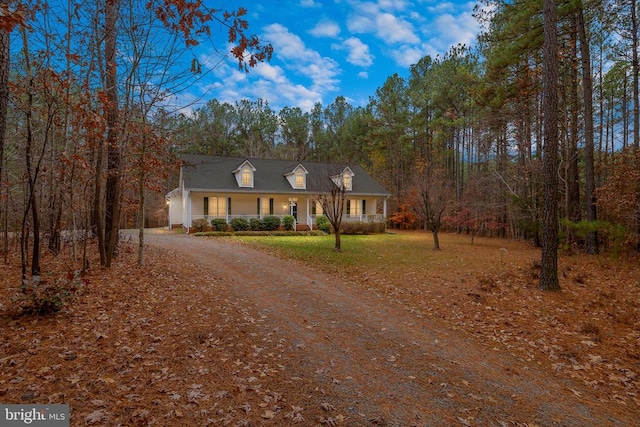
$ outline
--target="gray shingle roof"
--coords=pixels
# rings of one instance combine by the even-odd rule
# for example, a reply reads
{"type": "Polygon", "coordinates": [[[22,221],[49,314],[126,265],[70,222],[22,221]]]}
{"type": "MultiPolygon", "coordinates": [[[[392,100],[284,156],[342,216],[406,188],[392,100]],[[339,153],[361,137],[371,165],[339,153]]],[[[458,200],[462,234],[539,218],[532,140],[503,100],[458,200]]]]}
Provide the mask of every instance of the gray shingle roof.
{"type": "Polygon", "coordinates": [[[182,155],[181,159],[183,163],[182,174],[185,190],[212,191],[278,193],[318,193],[330,183],[330,176],[339,174],[348,166],[354,174],[351,194],[378,196],[389,196],[388,192],[359,166],[354,164],[340,164],[253,158],[211,156],[196,155],[182,155]],[[255,167],[253,188],[239,188],[233,172],[247,160],[255,167]],[[306,190],[293,189],[284,175],[291,172],[301,163],[308,172],[306,190]]]}

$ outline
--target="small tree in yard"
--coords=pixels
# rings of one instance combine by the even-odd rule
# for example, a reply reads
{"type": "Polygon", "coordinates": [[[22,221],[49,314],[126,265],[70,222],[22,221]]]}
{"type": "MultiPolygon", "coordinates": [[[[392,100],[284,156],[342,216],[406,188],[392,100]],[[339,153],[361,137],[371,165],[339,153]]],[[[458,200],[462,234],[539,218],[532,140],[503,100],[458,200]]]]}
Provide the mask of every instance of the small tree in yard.
{"type": "Polygon", "coordinates": [[[417,216],[423,221],[425,229],[431,230],[434,242],[433,247],[434,250],[440,250],[439,244],[438,232],[442,224],[443,215],[448,207],[454,195],[453,183],[444,170],[435,168],[429,164],[418,164],[416,169],[415,182],[412,191],[413,206],[417,216]]]}
{"type": "Polygon", "coordinates": [[[334,251],[341,252],[341,227],[343,215],[345,210],[346,190],[349,185],[345,182],[345,178],[340,174],[331,174],[329,178],[319,183],[321,191],[317,194],[317,200],[322,206],[324,217],[325,215],[334,230],[335,240],[334,251]]]}

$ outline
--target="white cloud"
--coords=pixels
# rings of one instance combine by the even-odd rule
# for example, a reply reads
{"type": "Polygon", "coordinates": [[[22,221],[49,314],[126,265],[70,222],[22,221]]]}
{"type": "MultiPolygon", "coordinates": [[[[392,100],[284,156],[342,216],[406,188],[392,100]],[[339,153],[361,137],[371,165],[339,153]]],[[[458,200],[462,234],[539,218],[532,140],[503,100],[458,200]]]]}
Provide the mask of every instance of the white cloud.
{"type": "Polygon", "coordinates": [[[442,2],[431,5],[427,7],[427,11],[431,14],[436,14],[456,10],[456,6],[454,3],[448,2],[442,2]]]}
{"type": "Polygon", "coordinates": [[[402,67],[409,67],[409,66],[417,63],[425,54],[424,49],[415,46],[407,45],[402,45],[392,50],[391,55],[396,63],[397,64],[402,67]]]}
{"type": "Polygon", "coordinates": [[[401,43],[417,43],[420,41],[419,37],[415,34],[413,24],[405,19],[388,12],[382,12],[380,7],[385,5],[385,9],[393,9],[404,8],[404,2],[394,1],[381,1],[381,6],[371,3],[354,3],[353,14],[349,16],[347,23],[348,28],[352,33],[368,34],[373,33],[380,39],[388,44],[401,43]]]}
{"type": "Polygon", "coordinates": [[[261,63],[252,70],[255,74],[268,80],[274,82],[282,82],[286,81],[282,68],[274,66],[269,63],[261,63]]]}
{"type": "Polygon", "coordinates": [[[299,5],[305,8],[318,8],[322,6],[322,4],[317,2],[313,0],[301,0],[299,5]]]}
{"type": "Polygon", "coordinates": [[[340,28],[338,24],[333,21],[327,20],[322,20],[313,28],[308,32],[315,37],[326,37],[333,38],[337,37],[340,32],[340,28]]]}
{"type": "Polygon", "coordinates": [[[317,51],[307,48],[300,37],[288,31],[288,29],[280,24],[271,24],[265,28],[265,34],[261,39],[268,40],[274,47],[276,57],[284,63],[287,68],[294,71],[302,74],[312,80],[312,88],[320,88],[327,91],[337,90],[337,77],[341,71],[337,62],[330,58],[321,56],[317,51]]]}
{"type": "MultiPolygon", "coordinates": [[[[308,88],[301,84],[293,82],[286,76],[286,71],[280,67],[267,63],[260,63],[247,74],[242,71],[237,70],[227,65],[224,70],[218,69],[214,72],[219,80],[207,87],[203,87],[202,91],[211,92],[212,96],[221,102],[227,102],[231,104],[241,99],[249,99],[254,100],[260,98],[268,101],[271,107],[277,111],[285,106],[298,106],[305,111],[310,111],[316,102],[322,102],[323,91],[315,87],[308,88]]],[[[206,100],[211,96],[205,96],[206,100]]]]}
{"type": "Polygon", "coordinates": [[[406,20],[400,19],[389,13],[378,14],[376,18],[376,32],[379,38],[386,41],[388,43],[418,43],[420,40],[413,30],[413,25],[406,20]]]}
{"type": "Polygon", "coordinates": [[[350,37],[340,44],[332,44],[332,49],[339,50],[348,50],[347,61],[351,64],[364,67],[368,67],[372,65],[373,61],[373,56],[370,52],[369,46],[356,37],[350,37]]]}
{"type": "Polygon", "coordinates": [[[407,2],[404,0],[378,0],[378,6],[383,10],[405,10],[407,6],[407,2]]]}
{"type": "Polygon", "coordinates": [[[311,86],[312,89],[327,91],[339,90],[338,83],[339,81],[335,78],[338,65],[335,61],[330,60],[322,63],[309,63],[299,69],[301,73],[311,78],[313,82],[311,86]]]}
{"type": "Polygon", "coordinates": [[[369,72],[364,71],[362,71],[357,74],[358,78],[367,80],[369,76],[368,73],[369,72]]]}
{"type": "Polygon", "coordinates": [[[275,52],[278,57],[289,59],[295,58],[304,55],[306,56],[313,55],[314,51],[307,50],[302,39],[298,36],[288,31],[288,29],[280,24],[271,24],[264,28],[264,36],[260,38],[271,43],[276,48],[275,52]]]}
{"type": "Polygon", "coordinates": [[[337,77],[342,72],[337,62],[331,58],[320,55],[317,51],[306,46],[304,41],[281,24],[273,24],[265,27],[260,39],[272,44],[274,48],[274,55],[271,62],[258,63],[256,67],[250,69],[248,74],[237,69],[235,60],[229,58],[222,63],[205,62],[205,57],[201,61],[211,66],[216,82],[200,89],[206,98],[214,97],[221,102],[233,103],[238,100],[245,98],[254,100],[260,98],[267,100],[273,109],[278,110],[286,106],[297,106],[309,112],[317,102],[322,102],[324,94],[339,90],[337,77]]]}
{"type": "Polygon", "coordinates": [[[370,17],[361,15],[355,15],[348,18],[347,25],[350,32],[357,33],[367,33],[371,32],[373,28],[375,28],[374,20],[370,17]]]}
{"type": "Polygon", "coordinates": [[[459,15],[455,16],[448,14],[442,15],[435,20],[435,25],[436,31],[440,36],[440,40],[443,46],[451,47],[459,44],[463,44],[468,46],[474,43],[476,36],[480,29],[480,25],[468,11],[459,15]]]}

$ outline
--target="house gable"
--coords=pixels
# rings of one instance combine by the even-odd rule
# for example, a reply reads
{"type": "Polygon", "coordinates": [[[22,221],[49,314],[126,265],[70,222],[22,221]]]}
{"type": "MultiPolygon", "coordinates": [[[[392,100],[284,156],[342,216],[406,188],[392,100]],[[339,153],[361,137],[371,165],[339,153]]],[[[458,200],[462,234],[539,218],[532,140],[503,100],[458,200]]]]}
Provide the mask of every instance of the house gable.
{"type": "Polygon", "coordinates": [[[340,188],[344,188],[345,191],[353,191],[353,178],[355,175],[353,171],[352,171],[350,167],[346,167],[340,174],[333,175],[331,178],[335,185],[340,188]]]}
{"type": "Polygon", "coordinates": [[[284,174],[292,188],[295,190],[307,190],[307,176],[309,173],[307,169],[301,164],[298,164],[292,171],[284,174]]]}
{"type": "Polygon", "coordinates": [[[256,169],[249,160],[245,160],[241,165],[232,172],[234,175],[239,188],[254,188],[254,183],[255,181],[254,177],[254,173],[256,169]]]}

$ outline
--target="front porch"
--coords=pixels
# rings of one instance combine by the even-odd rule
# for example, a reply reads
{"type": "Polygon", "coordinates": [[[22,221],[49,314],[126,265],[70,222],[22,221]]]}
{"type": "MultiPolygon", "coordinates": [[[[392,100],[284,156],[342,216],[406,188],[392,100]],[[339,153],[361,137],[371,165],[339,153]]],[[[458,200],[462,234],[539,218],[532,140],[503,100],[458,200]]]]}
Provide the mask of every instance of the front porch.
{"type": "MultiPolygon", "coordinates": [[[[169,218],[171,226],[180,226],[190,231],[195,221],[200,222],[205,221],[209,226],[212,220],[220,218],[225,220],[229,224],[236,218],[242,218],[248,221],[273,216],[282,219],[287,216],[292,216],[295,221],[295,228],[302,226],[309,229],[316,228],[317,218],[323,214],[321,205],[313,195],[301,194],[294,196],[283,194],[255,194],[221,193],[186,191],[182,194],[175,192],[170,194],[171,205],[175,210],[170,209],[169,218]]],[[[386,198],[358,195],[354,195],[345,200],[345,213],[343,217],[343,222],[384,222],[386,218],[386,198]]]]}

